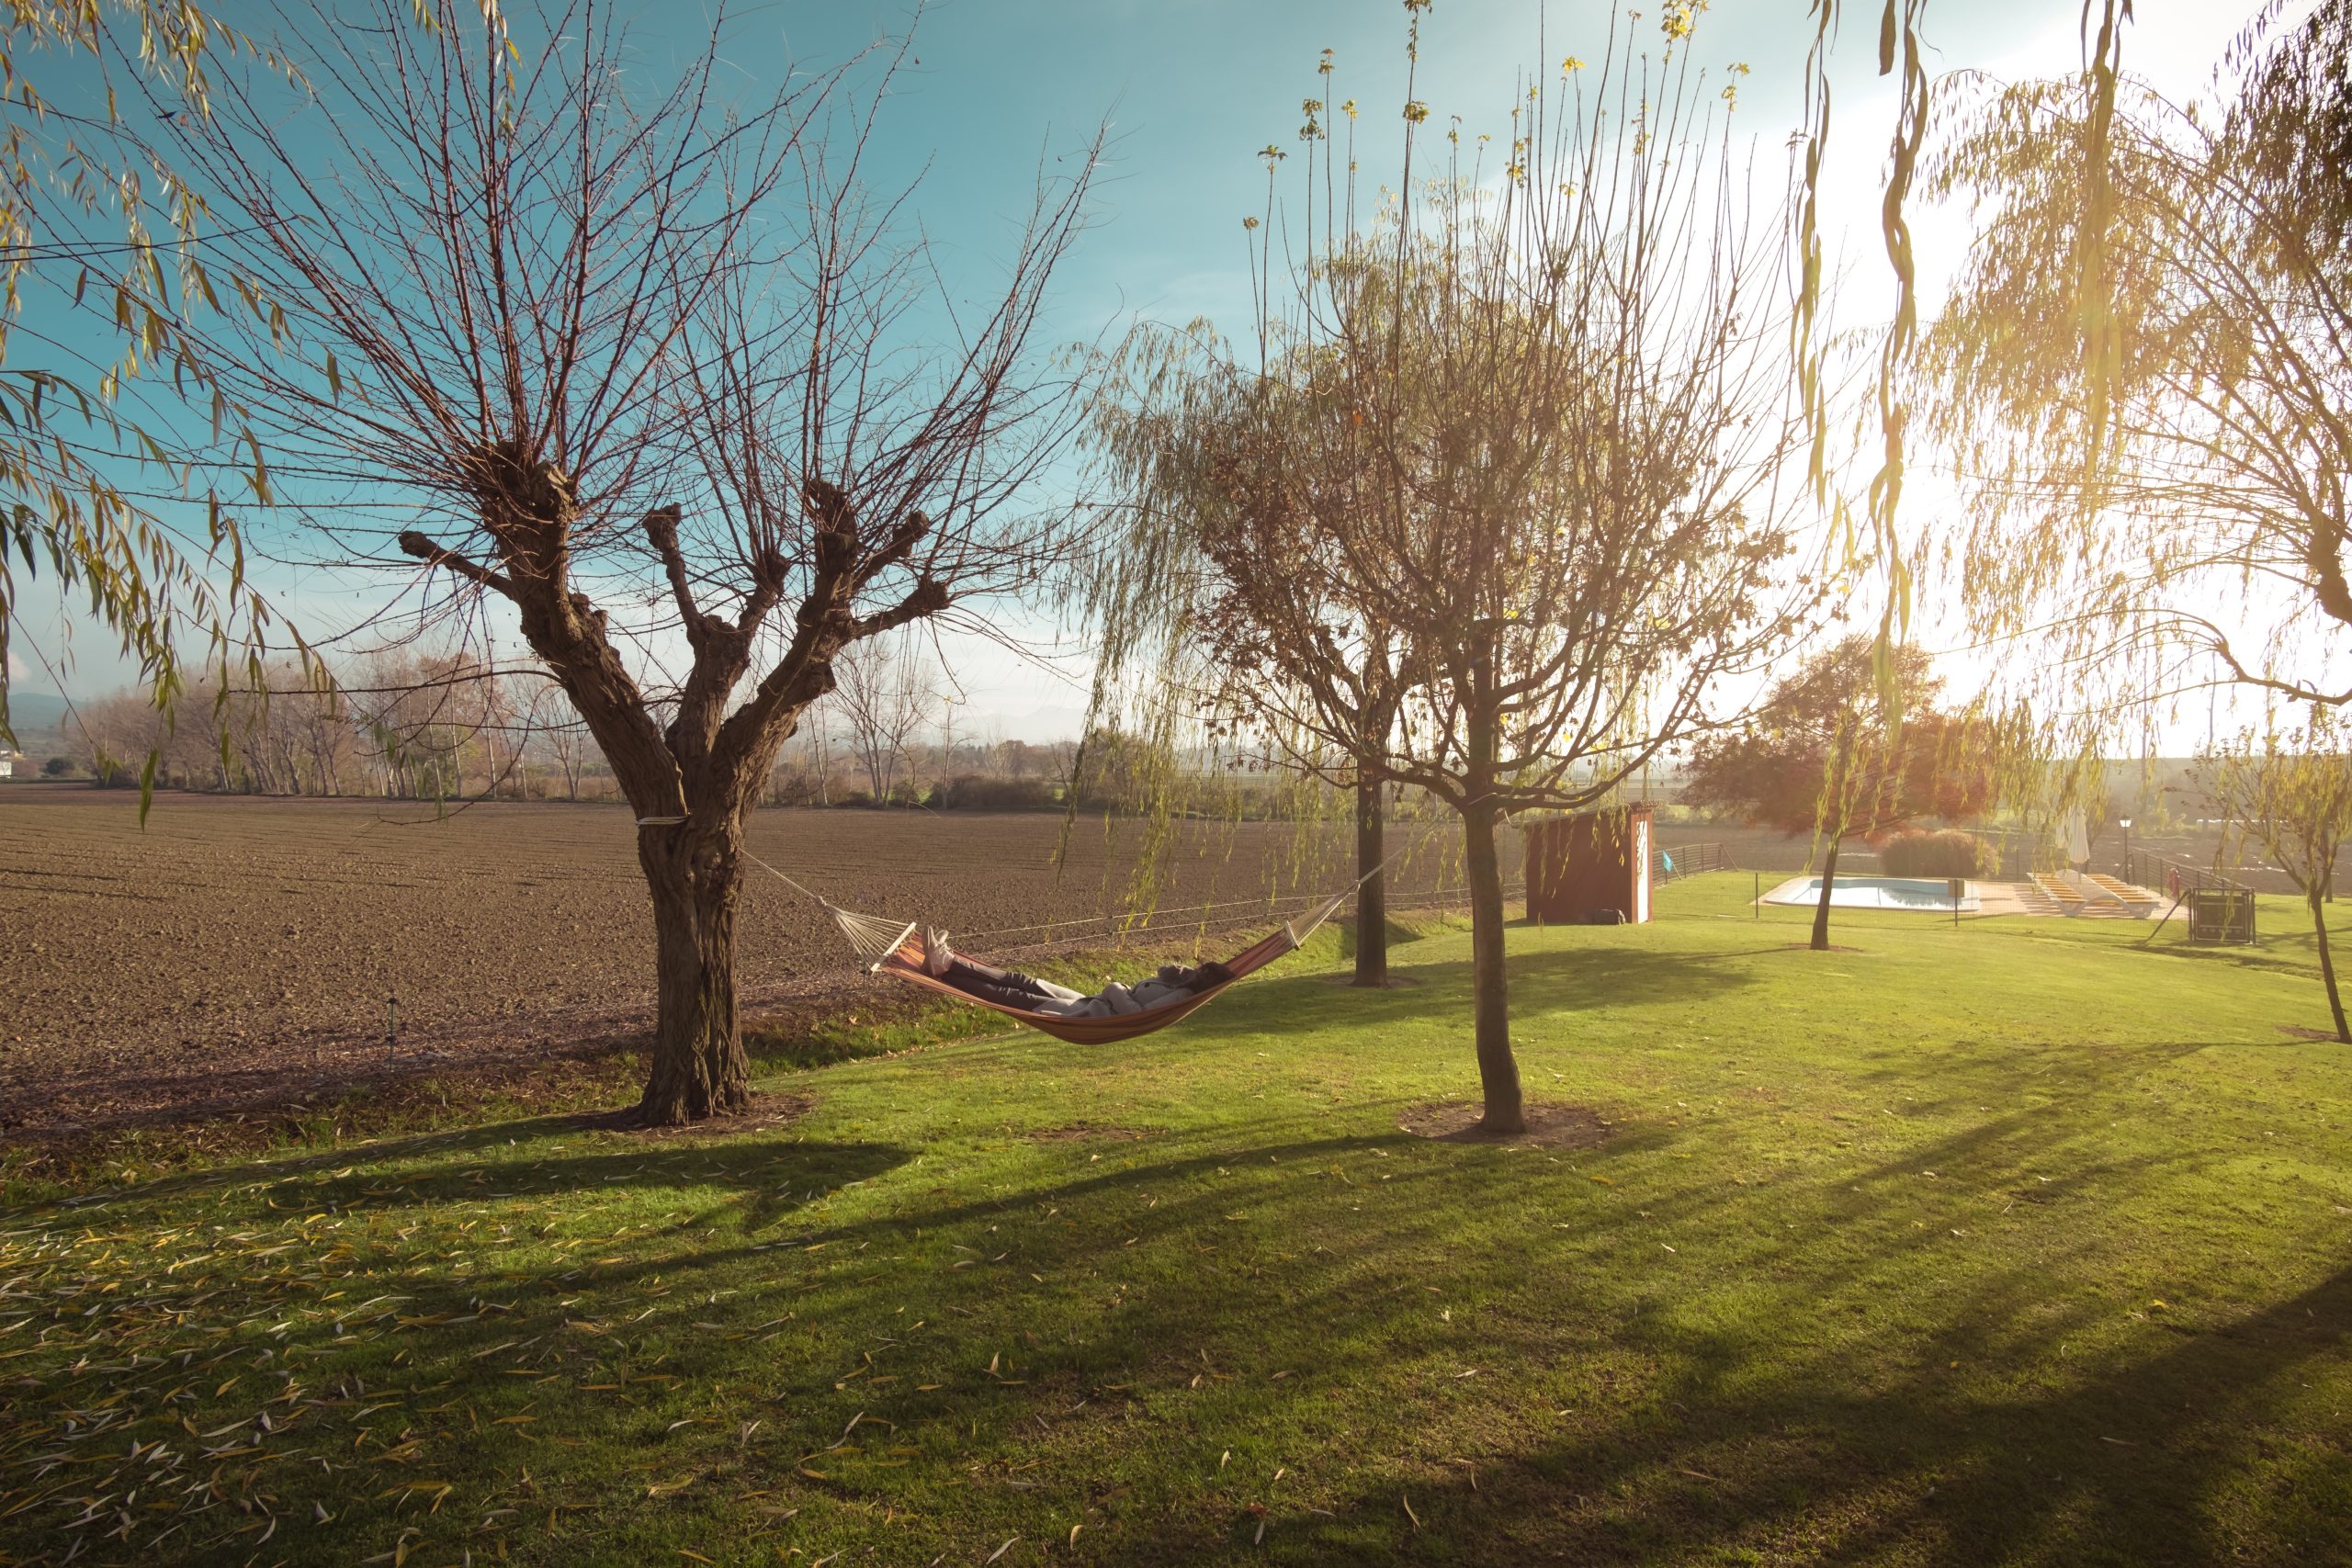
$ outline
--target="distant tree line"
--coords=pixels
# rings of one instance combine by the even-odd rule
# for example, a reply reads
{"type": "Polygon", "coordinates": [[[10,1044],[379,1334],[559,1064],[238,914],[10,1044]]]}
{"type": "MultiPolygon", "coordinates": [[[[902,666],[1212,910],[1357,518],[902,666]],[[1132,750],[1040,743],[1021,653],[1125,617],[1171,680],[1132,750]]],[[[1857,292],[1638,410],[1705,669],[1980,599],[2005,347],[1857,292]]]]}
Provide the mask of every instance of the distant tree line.
{"type": "MultiPolygon", "coordinates": [[[[407,653],[364,660],[317,682],[294,662],[266,668],[261,683],[196,682],[164,708],[130,690],[77,705],[61,726],[50,778],[81,775],[104,787],[135,787],[152,755],[157,788],[274,796],[598,801],[619,798],[611,767],[560,690],[532,671],[498,671],[467,657],[407,653]]],[[[1163,774],[1201,774],[1152,744],[1112,728],[1098,728],[1086,740],[1023,741],[963,717],[927,663],[887,648],[873,660],[845,661],[840,691],[812,705],[773,766],[762,801],[769,806],[1136,814],[1163,774]]],[[[1195,778],[1187,807],[1195,813],[1259,818],[1278,809],[1273,780],[1195,778]]]]}

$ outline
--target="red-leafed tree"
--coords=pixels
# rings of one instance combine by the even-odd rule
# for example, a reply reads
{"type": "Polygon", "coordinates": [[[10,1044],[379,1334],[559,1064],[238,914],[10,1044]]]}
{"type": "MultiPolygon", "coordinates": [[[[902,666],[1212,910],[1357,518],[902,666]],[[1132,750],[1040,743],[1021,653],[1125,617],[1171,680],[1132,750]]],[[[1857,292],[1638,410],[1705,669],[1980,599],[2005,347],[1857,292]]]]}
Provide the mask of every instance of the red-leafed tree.
{"type": "Polygon", "coordinates": [[[1774,686],[1753,726],[1736,734],[1710,737],[1696,746],[1683,799],[1690,805],[1737,813],[1745,821],[1790,832],[1811,831],[1825,849],[1811,946],[1826,950],[1831,897],[1841,844],[1849,838],[1873,838],[1931,818],[1949,821],[1975,815],[1991,803],[1996,784],[1991,732],[1981,722],[1934,708],[1941,685],[1922,649],[1907,644],[1894,649],[1894,682],[1909,707],[1891,739],[1874,641],[1858,636],[1827,648],[1774,686]]]}

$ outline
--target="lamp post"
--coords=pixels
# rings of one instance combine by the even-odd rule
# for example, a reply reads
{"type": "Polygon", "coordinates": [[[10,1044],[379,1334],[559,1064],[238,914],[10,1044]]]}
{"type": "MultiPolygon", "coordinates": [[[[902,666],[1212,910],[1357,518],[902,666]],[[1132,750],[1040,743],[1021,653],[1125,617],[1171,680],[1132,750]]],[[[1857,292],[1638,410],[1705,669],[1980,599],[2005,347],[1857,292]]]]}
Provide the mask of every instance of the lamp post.
{"type": "Polygon", "coordinates": [[[2131,882],[2132,872],[2130,862],[2130,842],[2129,836],[2132,822],[2132,818],[2122,818],[2118,820],[2124,835],[2124,881],[2131,882]]]}

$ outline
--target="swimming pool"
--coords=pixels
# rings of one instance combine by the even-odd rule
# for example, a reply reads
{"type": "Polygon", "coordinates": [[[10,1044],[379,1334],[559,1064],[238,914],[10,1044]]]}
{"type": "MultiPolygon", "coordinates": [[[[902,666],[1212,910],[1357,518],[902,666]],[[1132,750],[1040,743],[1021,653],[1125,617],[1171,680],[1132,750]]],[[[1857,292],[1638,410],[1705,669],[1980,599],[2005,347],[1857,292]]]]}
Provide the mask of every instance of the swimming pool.
{"type": "MultiPolygon", "coordinates": [[[[1949,913],[1977,910],[1982,906],[1972,886],[1955,907],[1946,880],[1874,876],[1838,876],[1832,886],[1829,901],[1833,908],[1860,908],[1949,913]]],[[[1802,876],[1784,883],[1763,895],[1761,901],[1768,904],[1814,906],[1819,902],[1821,887],[1819,877],[1802,876]]]]}

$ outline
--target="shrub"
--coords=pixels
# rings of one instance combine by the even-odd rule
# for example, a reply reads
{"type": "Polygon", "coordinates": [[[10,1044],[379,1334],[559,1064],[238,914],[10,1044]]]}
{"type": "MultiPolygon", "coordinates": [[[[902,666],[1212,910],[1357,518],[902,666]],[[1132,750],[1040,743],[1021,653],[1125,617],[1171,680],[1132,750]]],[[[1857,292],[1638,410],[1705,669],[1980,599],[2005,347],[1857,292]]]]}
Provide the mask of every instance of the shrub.
{"type": "Polygon", "coordinates": [[[1035,811],[1056,808],[1058,804],[1053,784],[1046,779],[1014,779],[966,774],[935,787],[929,801],[933,808],[995,812],[1035,811]]]}
{"type": "Polygon", "coordinates": [[[1912,877],[1984,877],[1997,874],[2000,857],[1996,846],[1972,832],[1949,829],[1936,831],[1903,831],[1882,840],[1878,848],[1882,871],[1888,875],[1912,877]]]}

